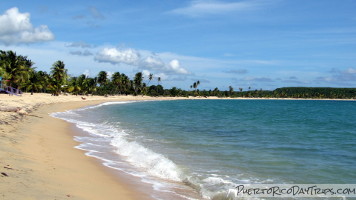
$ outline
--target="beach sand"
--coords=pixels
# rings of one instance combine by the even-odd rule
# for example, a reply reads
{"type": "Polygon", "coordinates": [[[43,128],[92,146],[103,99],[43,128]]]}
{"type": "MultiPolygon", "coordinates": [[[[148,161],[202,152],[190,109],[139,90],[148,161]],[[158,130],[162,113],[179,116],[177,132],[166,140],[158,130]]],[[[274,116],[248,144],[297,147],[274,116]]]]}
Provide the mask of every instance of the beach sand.
{"type": "MultiPolygon", "coordinates": [[[[63,111],[111,101],[150,100],[163,100],[184,99],[188,98],[177,98],[130,96],[116,96],[112,97],[86,96],[84,101],[80,96],[69,95],[56,97],[49,94],[25,94],[19,97],[0,94],[0,199],[8,200],[29,199],[94,199],[103,199],[107,200],[114,199],[138,199],[142,200],[151,199],[149,194],[145,193],[140,186],[135,185],[124,176],[113,175],[112,171],[101,165],[97,159],[86,156],[84,151],[73,148],[79,144],[72,139],[75,134],[73,125],[62,120],[51,117],[50,113],[63,111]]],[[[216,97],[209,97],[209,99],[216,99],[216,97]]]]}
{"type": "Polygon", "coordinates": [[[79,144],[73,140],[73,125],[61,120],[49,116],[50,113],[63,111],[101,103],[111,101],[148,100],[168,99],[137,96],[95,97],[85,97],[87,100],[82,100],[80,96],[62,96],[56,97],[45,94],[35,94],[33,95],[25,94],[21,97],[4,95],[0,95],[0,107],[15,107],[18,112],[0,112],[0,199],[8,200],[19,199],[102,199],[110,200],[111,199],[150,199],[149,195],[144,193],[134,185],[120,176],[115,176],[111,173],[94,158],[86,156],[84,151],[73,148],[79,144]]]}

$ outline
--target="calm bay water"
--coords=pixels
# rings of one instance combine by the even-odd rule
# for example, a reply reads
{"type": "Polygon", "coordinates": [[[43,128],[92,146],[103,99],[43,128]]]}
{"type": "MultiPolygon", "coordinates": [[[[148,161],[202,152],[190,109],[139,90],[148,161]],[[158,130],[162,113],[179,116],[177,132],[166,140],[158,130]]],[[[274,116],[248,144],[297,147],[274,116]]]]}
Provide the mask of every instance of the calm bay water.
{"type": "Polygon", "coordinates": [[[228,190],[239,184],[256,183],[331,184],[345,184],[356,183],[356,101],[272,100],[180,100],[178,101],[156,101],[109,103],[68,112],[54,114],[54,116],[70,121],[88,134],[83,136],[76,136],[76,140],[81,142],[80,148],[88,151],[88,155],[94,156],[102,160],[104,165],[127,173],[140,178],[144,182],[151,185],[158,193],[152,196],[157,199],[165,199],[159,193],[168,193],[174,199],[198,198],[185,191],[192,190],[208,199],[228,190]]]}

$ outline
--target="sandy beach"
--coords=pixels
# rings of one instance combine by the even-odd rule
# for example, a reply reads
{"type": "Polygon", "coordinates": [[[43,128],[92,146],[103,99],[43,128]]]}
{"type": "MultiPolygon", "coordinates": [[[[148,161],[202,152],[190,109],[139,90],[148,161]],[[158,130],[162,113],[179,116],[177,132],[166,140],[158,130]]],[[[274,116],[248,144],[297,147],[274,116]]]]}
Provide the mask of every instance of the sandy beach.
{"type": "Polygon", "coordinates": [[[152,100],[157,100],[157,98],[137,96],[97,97],[88,97],[84,100],[79,96],[63,96],[55,97],[48,94],[35,94],[33,95],[25,94],[21,97],[15,96],[1,95],[0,104],[2,108],[7,107],[16,108],[16,112],[0,112],[0,174],[0,198],[5,200],[20,199],[151,199],[145,194],[140,192],[138,188],[135,188],[126,181],[114,176],[106,170],[99,164],[95,158],[85,156],[84,152],[73,147],[79,144],[73,140],[73,132],[72,125],[64,121],[49,116],[50,113],[68,110],[109,101],[152,100]]]}
{"type": "Polygon", "coordinates": [[[49,113],[64,111],[111,101],[152,100],[163,100],[186,99],[182,98],[130,96],[115,96],[111,97],[91,96],[75,96],[71,95],[55,97],[48,94],[25,94],[19,97],[2,94],[0,98],[0,198],[5,200],[22,199],[141,199],[150,199],[149,194],[143,192],[124,177],[114,176],[107,168],[103,166],[94,158],[86,156],[84,151],[74,148],[78,143],[73,140],[74,132],[73,125],[62,120],[51,117],[49,113]]]}
{"type": "MultiPolygon", "coordinates": [[[[116,199],[150,199],[149,195],[142,192],[128,181],[114,175],[94,158],[86,156],[84,151],[73,148],[79,144],[73,140],[73,125],[62,120],[51,117],[49,113],[64,111],[111,101],[154,100],[164,100],[187,99],[183,98],[135,96],[112,96],[108,97],[96,96],[76,96],[72,95],[55,97],[48,94],[24,94],[20,96],[11,96],[2,94],[0,100],[0,197],[5,200],[24,199],[116,199]]],[[[209,97],[209,99],[216,99],[216,97],[209,97]]]]}

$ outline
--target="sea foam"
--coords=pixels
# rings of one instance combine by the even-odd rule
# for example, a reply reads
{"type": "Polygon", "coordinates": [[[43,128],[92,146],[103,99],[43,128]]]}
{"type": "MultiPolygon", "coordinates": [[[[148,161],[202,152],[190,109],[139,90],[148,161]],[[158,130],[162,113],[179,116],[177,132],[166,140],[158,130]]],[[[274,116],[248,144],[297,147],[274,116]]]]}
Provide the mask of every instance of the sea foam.
{"type": "Polygon", "coordinates": [[[124,156],[127,161],[131,163],[131,164],[148,172],[150,175],[165,179],[176,181],[180,181],[183,179],[181,178],[182,174],[181,171],[174,162],[170,160],[164,156],[153,151],[145,147],[134,141],[130,142],[126,140],[121,136],[115,136],[111,143],[116,148],[116,152],[120,155],[124,156]]]}
{"type": "MultiPolygon", "coordinates": [[[[182,181],[183,177],[183,173],[175,163],[163,155],[155,152],[135,141],[130,141],[128,138],[129,134],[116,125],[112,125],[108,123],[95,123],[78,120],[84,118],[76,111],[82,111],[101,107],[107,105],[132,103],[135,101],[128,101],[126,102],[108,102],[75,110],[71,110],[63,112],[52,113],[51,116],[53,117],[62,119],[76,125],[76,127],[88,133],[93,136],[97,136],[95,140],[100,140],[109,142],[114,149],[114,152],[122,159],[128,162],[139,170],[147,172],[151,176],[171,181],[182,181]]],[[[92,142],[87,145],[85,143],[77,146],[76,148],[88,151],[87,155],[103,160],[106,166],[117,169],[118,168],[110,166],[112,162],[106,159],[96,155],[93,155],[96,151],[91,150],[89,146],[93,146],[92,142]]],[[[83,142],[82,137],[75,136],[77,141],[83,142]]]]}
{"type": "Polygon", "coordinates": [[[162,183],[159,179],[164,179],[164,180],[184,183],[200,192],[204,199],[212,199],[219,190],[219,194],[227,192],[227,189],[234,184],[230,181],[211,173],[211,177],[193,177],[184,173],[180,167],[167,157],[150,149],[149,147],[145,146],[138,141],[117,123],[99,122],[101,123],[85,121],[87,117],[81,112],[88,110],[95,109],[100,107],[109,105],[133,103],[133,100],[128,102],[109,102],[74,110],[65,111],[51,114],[52,117],[59,118],[74,124],[78,128],[89,134],[86,136],[75,136],[75,140],[82,143],[75,148],[87,151],[86,155],[97,158],[102,161],[103,165],[113,169],[122,171],[126,173],[140,178],[143,182],[151,184],[155,190],[162,192],[170,192],[186,199],[192,199],[188,197],[177,193],[172,190],[167,189],[166,185],[162,183]],[[117,159],[113,160],[106,156],[104,151],[98,151],[103,144],[111,146],[111,151],[117,155],[117,159]],[[125,168],[123,162],[129,163],[133,168],[129,169],[125,168]]]}

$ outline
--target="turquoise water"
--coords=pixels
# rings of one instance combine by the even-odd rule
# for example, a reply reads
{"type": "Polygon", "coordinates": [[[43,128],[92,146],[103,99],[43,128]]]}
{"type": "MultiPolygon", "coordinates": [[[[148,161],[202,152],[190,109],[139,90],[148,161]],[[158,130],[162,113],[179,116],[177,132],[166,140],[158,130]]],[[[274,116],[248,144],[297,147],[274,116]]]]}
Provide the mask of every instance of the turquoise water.
{"type": "Polygon", "coordinates": [[[158,101],[111,103],[63,113],[57,113],[56,116],[74,123],[89,134],[75,138],[83,144],[78,148],[88,150],[89,154],[103,160],[106,166],[140,177],[146,184],[152,184],[155,190],[169,192],[178,199],[191,198],[184,191],[186,187],[196,191],[203,197],[208,199],[239,184],[250,183],[261,183],[326,184],[345,184],[356,183],[356,101],[251,100],[180,100],[178,101],[158,101]]]}

